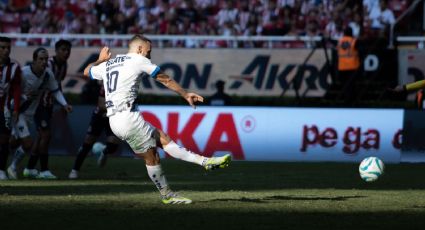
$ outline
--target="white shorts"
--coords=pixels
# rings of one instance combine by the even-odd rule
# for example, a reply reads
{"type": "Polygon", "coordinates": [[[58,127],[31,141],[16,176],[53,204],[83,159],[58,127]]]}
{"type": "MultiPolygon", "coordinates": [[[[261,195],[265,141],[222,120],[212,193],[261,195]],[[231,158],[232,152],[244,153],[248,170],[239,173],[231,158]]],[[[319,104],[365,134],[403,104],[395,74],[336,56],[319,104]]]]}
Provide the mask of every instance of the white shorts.
{"type": "Polygon", "coordinates": [[[157,147],[157,139],[159,138],[159,134],[153,126],[149,123],[144,120],[139,111],[125,111],[117,112],[109,117],[110,126],[114,134],[119,138],[126,141],[130,146],[135,153],[145,153],[148,149],[157,147]]]}
{"type": "Polygon", "coordinates": [[[27,137],[31,135],[29,125],[32,124],[33,124],[33,116],[23,114],[19,114],[18,120],[17,123],[12,126],[12,134],[15,138],[19,139],[27,137]]]}

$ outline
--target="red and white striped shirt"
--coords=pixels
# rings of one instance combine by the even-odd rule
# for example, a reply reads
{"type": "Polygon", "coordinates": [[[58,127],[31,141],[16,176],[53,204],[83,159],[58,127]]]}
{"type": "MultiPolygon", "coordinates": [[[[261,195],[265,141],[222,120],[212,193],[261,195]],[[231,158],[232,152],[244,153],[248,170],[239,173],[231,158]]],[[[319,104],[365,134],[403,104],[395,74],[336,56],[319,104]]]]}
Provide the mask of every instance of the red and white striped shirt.
{"type": "Polygon", "coordinates": [[[11,110],[18,112],[21,98],[21,76],[22,74],[20,66],[18,62],[14,60],[9,59],[6,64],[0,66],[0,111],[4,111],[5,107],[11,110]],[[12,98],[14,101],[13,108],[11,108],[11,102],[12,98]]]}

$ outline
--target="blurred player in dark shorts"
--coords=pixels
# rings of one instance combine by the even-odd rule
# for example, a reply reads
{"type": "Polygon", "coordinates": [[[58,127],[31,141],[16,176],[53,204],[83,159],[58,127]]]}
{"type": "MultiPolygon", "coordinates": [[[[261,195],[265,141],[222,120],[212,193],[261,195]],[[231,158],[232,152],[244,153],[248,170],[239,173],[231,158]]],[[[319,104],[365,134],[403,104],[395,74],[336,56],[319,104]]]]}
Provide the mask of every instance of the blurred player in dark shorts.
{"type": "Polygon", "coordinates": [[[105,132],[106,140],[106,144],[105,146],[99,155],[97,162],[100,167],[102,167],[106,164],[107,155],[111,154],[117,151],[120,141],[113,133],[110,127],[108,118],[106,115],[105,98],[105,94],[104,89],[105,88],[101,87],[98,99],[97,105],[93,111],[89,126],[83,143],[79,149],[75,160],[74,165],[69,175],[69,179],[76,179],[80,176],[78,174],[83,163],[89,152],[92,148],[97,139],[101,136],[102,132],[105,132]]]}

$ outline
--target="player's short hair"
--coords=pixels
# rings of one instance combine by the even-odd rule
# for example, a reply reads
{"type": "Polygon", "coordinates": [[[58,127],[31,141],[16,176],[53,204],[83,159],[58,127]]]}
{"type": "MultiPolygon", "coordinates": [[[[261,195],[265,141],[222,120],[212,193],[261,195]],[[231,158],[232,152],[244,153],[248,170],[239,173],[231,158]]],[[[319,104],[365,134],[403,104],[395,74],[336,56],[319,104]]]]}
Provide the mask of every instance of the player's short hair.
{"type": "Polygon", "coordinates": [[[56,50],[60,48],[58,47],[65,46],[71,48],[72,46],[71,42],[67,40],[61,39],[55,43],[55,48],[56,50]]]}
{"type": "Polygon", "coordinates": [[[8,37],[0,36],[0,42],[2,42],[11,43],[11,39],[8,37]]]}
{"type": "Polygon", "coordinates": [[[139,34],[137,34],[133,36],[130,41],[129,44],[133,43],[135,41],[142,41],[146,42],[151,43],[151,40],[144,36],[139,34]]]}
{"type": "Polygon", "coordinates": [[[33,60],[36,60],[37,59],[40,52],[47,52],[47,49],[43,48],[44,47],[40,47],[36,49],[35,49],[33,53],[33,60]]]}

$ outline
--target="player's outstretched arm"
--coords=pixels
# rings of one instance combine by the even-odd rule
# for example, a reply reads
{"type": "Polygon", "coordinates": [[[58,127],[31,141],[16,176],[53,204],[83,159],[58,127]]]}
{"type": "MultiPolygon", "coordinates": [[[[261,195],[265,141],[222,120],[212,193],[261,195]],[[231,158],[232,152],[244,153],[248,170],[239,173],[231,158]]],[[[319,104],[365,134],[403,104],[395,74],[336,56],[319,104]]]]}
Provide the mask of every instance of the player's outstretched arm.
{"type": "Polygon", "coordinates": [[[160,82],[165,86],[170,89],[176,92],[180,95],[194,108],[196,108],[196,103],[205,101],[204,100],[204,98],[196,93],[188,92],[185,90],[175,81],[166,74],[162,73],[159,73],[156,78],[156,80],[160,82]]]}
{"type": "Polygon", "coordinates": [[[57,90],[53,92],[53,95],[55,99],[56,99],[58,103],[62,105],[65,111],[68,113],[72,112],[73,109],[71,105],[68,104],[63,94],[60,90],[57,90]]]}
{"type": "Polygon", "coordinates": [[[106,46],[102,48],[99,54],[98,60],[95,62],[89,64],[84,70],[84,76],[88,77],[89,76],[89,72],[91,67],[94,66],[101,64],[101,63],[106,61],[110,59],[111,57],[111,53],[109,47],[106,46]]]}

